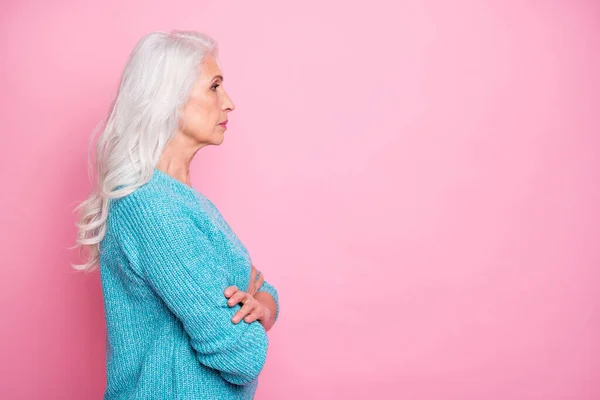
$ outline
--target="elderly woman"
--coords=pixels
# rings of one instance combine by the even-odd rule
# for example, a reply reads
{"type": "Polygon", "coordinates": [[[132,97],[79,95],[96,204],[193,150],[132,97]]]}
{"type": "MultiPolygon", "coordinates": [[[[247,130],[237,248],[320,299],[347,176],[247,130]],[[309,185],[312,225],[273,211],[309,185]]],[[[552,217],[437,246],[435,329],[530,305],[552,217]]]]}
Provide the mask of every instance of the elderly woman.
{"type": "Polygon", "coordinates": [[[223,77],[216,60],[218,54],[216,41],[204,34],[186,31],[173,31],[169,33],[153,32],[142,38],[131,54],[123,73],[121,83],[96,149],[97,189],[77,209],[82,208],[77,244],[89,250],[88,263],[73,268],[90,272],[99,263],[107,327],[107,386],[103,399],[253,399],[258,383],[258,377],[265,363],[268,345],[267,334],[279,316],[278,293],[254,266],[248,252],[212,202],[190,184],[190,165],[198,150],[206,146],[222,144],[227,127],[228,115],[235,107],[223,86],[223,77]]]}

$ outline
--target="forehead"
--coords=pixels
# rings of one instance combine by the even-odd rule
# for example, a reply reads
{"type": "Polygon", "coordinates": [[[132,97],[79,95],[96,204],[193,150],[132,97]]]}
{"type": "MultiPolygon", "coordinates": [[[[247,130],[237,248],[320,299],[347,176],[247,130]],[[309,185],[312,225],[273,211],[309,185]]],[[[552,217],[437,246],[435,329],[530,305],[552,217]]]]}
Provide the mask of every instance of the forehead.
{"type": "Polygon", "coordinates": [[[214,56],[212,54],[208,53],[205,58],[201,66],[201,79],[204,81],[212,81],[215,76],[219,75],[223,75],[214,56]]]}

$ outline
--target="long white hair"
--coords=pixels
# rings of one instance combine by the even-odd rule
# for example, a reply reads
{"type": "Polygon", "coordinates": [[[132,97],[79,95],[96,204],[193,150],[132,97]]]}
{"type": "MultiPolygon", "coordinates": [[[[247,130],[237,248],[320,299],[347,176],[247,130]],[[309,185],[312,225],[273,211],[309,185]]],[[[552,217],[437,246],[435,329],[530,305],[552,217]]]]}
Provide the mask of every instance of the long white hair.
{"type": "Polygon", "coordinates": [[[151,179],[164,147],[176,133],[182,110],[199,75],[200,66],[208,52],[218,57],[218,46],[216,41],[206,34],[192,31],[174,31],[169,32],[152,32],[143,37],[136,45],[129,57],[123,71],[119,90],[110,108],[107,119],[103,119],[92,135],[104,128],[97,141],[94,164],[91,154],[92,140],[88,149],[89,175],[94,187],[89,197],[74,209],[79,215],[76,245],[70,248],[80,247],[79,254],[83,258],[83,249],[89,250],[85,264],[70,264],[75,270],[90,272],[98,267],[101,242],[105,235],[110,199],[126,196],[151,179]],[[121,185],[125,187],[114,190],[121,185]]]}

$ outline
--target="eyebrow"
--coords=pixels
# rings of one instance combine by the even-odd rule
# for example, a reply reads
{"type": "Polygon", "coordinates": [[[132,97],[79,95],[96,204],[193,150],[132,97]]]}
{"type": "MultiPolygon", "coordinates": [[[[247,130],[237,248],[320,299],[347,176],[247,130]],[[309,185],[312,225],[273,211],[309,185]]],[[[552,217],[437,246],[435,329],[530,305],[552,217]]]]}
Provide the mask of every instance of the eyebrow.
{"type": "Polygon", "coordinates": [[[214,81],[216,79],[221,79],[223,81],[224,79],[222,75],[217,75],[213,77],[211,81],[214,81]]]}

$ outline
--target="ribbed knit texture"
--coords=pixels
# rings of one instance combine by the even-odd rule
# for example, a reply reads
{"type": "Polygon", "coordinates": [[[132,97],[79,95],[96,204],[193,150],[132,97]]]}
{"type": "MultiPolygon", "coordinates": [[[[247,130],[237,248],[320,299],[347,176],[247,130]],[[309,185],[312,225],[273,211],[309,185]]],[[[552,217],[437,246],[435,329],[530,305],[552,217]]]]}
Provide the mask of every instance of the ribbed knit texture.
{"type": "MultiPolygon", "coordinates": [[[[242,320],[236,324],[230,320],[243,304],[230,307],[224,294],[225,287],[235,285],[245,292],[249,284],[252,262],[248,252],[211,201],[198,191],[156,168],[151,180],[128,196],[110,201],[106,235],[100,245],[100,270],[107,330],[106,354],[107,382],[104,400],[121,399],[253,399],[267,354],[268,336],[259,321],[248,323],[242,320]]],[[[276,321],[279,315],[279,303],[276,288],[265,281],[259,290],[271,294],[277,305],[276,321]]]]}

